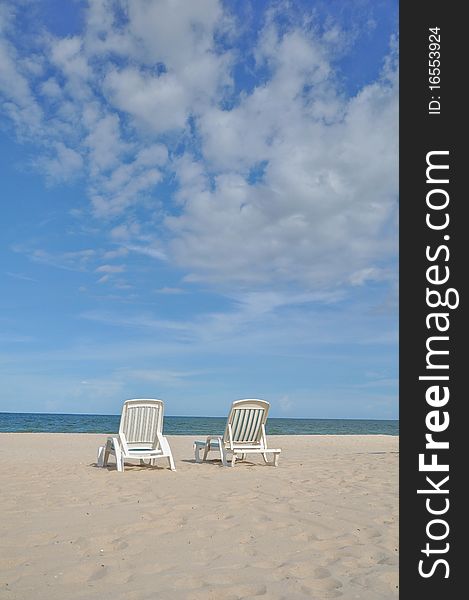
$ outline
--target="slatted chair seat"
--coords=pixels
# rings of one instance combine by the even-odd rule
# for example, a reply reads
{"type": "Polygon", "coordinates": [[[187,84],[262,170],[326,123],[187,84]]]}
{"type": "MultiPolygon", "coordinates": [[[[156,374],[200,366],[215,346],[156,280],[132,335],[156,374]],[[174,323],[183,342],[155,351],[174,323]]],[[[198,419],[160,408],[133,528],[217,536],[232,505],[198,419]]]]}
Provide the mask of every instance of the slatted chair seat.
{"type": "Polygon", "coordinates": [[[140,460],[142,465],[143,460],[149,460],[151,465],[155,464],[157,458],[167,458],[171,470],[175,471],[174,461],[168,439],[162,434],[164,405],[163,400],[153,399],[132,399],[125,402],[122,411],[118,436],[113,436],[108,438],[105,446],[101,446],[98,450],[98,465],[103,467],[107,466],[110,455],[115,455],[117,471],[124,471],[125,460],[140,460]]]}
{"type": "Polygon", "coordinates": [[[223,466],[227,465],[228,455],[231,454],[231,465],[234,466],[237,458],[244,458],[246,454],[261,454],[265,462],[274,466],[278,466],[278,460],[281,449],[268,449],[265,428],[270,405],[267,401],[258,399],[244,399],[233,402],[227,421],[224,436],[208,436],[205,441],[196,440],[193,445],[195,456],[195,460],[199,463],[206,460],[209,452],[213,450],[219,450],[223,466]],[[267,457],[268,453],[274,457],[270,464],[267,457]],[[203,450],[203,457],[201,462],[200,456],[200,450],[203,450]]]}

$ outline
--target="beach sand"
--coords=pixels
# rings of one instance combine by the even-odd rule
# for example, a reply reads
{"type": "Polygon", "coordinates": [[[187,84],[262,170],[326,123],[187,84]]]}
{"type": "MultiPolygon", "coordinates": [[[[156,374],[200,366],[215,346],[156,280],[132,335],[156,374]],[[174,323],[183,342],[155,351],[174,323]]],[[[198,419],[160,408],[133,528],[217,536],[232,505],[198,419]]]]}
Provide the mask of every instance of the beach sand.
{"type": "Polygon", "coordinates": [[[383,436],[270,436],[271,446],[283,448],[278,469],[263,464],[261,457],[223,469],[218,462],[194,464],[192,449],[193,436],[168,436],[176,462],[177,473],[168,470],[166,459],[159,460],[159,467],[128,466],[124,473],[95,467],[96,449],[107,437],[93,434],[0,434],[0,599],[65,600],[86,599],[141,600],[228,600],[264,598],[268,600],[324,599],[335,598],[373,600],[398,598],[398,437],[383,436]]]}

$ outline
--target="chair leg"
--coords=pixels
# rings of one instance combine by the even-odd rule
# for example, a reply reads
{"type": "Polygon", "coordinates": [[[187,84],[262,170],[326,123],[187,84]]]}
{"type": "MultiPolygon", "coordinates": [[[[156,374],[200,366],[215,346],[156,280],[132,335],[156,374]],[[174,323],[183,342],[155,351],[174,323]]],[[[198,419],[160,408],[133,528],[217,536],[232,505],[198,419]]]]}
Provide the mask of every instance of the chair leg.
{"type": "Polygon", "coordinates": [[[166,458],[168,458],[169,466],[170,466],[170,470],[175,471],[176,471],[174,460],[172,456],[172,454],[171,454],[166,458]]]}
{"type": "Polygon", "coordinates": [[[200,447],[198,444],[194,444],[193,448],[194,448],[195,463],[199,463],[201,462],[200,455],[200,447]]]}
{"type": "Polygon", "coordinates": [[[104,466],[103,463],[104,456],[105,446],[101,446],[98,448],[97,459],[97,465],[98,467],[102,467],[104,466]]]}
{"type": "Polygon", "coordinates": [[[235,466],[236,458],[236,454],[233,452],[231,460],[231,466],[233,467],[235,466]]]}
{"type": "Polygon", "coordinates": [[[267,454],[263,453],[262,454],[263,459],[266,464],[269,464],[268,457],[267,459],[267,454]]]}
{"type": "Polygon", "coordinates": [[[279,457],[279,453],[275,453],[274,456],[273,466],[277,467],[278,465],[279,457]]]}
{"type": "Polygon", "coordinates": [[[114,450],[115,451],[116,463],[116,465],[117,471],[122,472],[124,471],[124,459],[122,453],[120,449],[116,444],[114,450]]]}
{"type": "Polygon", "coordinates": [[[105,447],[103,459],[103,467],[105,467],[108,465],[108,461],[112,444],[111,440],[108,439],[105,447]]]}
{"type": "Polygon", "coordinates": [[[227,465],[227,455],[226,450],[221,443],[220,448],[220,453],[222,464],[225,468],[227,465]]]}

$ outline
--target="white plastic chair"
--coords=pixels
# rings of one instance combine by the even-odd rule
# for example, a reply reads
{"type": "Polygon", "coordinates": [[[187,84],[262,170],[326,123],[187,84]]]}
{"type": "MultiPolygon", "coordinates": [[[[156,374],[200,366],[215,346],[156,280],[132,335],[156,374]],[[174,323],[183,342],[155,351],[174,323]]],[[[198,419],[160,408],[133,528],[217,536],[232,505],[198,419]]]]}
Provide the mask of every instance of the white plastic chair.
{"type": "Polygon", "coordinates": [[[202,461],[205,461],[209,452],[213,450],[219,450],[223,466],[227,466],[228,454],[231,454],[231,465],[234,466],[238,457],[244,459],[246,454],[261,454],[265,462],[274,466],[278,466],[278,460],[281,449],[268,448],[265,427],[270,405],[267,401],[258,399],[244,399],[233,402],[227,421],[224,436],[208,436],[205,441],[195,441],[193,446],[196,462],[201,463],[200,450],[204,449],[202,461]],[[267,459],[267,454],[273,454],[273,461],[269,463],[267,459]]]}
{"type": "Polygon", "coordinates": [[[101,446],[98,450],[98,466],[105,467],[108,463],[109,455],[115,455],[117,471],[123,472],[125,460],[140,460],[143,465],[145,460],[149,460],[151,465],[155,464],[157,458],[167,458],[172,471],[176,470],[170,446],[166,437],[162,435],[164,404],[162,400],[154,399],[131,399],[124,402],[121,416],[118,436],[108,438],[105,446],[101,446]]]}

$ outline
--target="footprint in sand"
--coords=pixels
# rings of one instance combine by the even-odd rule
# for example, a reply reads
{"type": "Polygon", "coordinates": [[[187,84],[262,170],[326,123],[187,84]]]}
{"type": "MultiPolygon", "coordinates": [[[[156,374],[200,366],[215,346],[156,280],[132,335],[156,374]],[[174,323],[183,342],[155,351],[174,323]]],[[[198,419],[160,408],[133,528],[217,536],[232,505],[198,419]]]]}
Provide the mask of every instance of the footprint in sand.
{"type": "Polygon", "coordinates": [[[101,566],[101,567],[97,569],[88,577],[87,581],[90,582],[96,581],[101,579],[105,577],[108,573],[109,569],[105,566],[101,566]]]}
{"type": "Polygon", "coordinates": [[[307,543],[318,540],[319,538],[314,534],[304,532],[300,532],[290,538],[296,542],[303,542],[307,543]]]}
{"type": "Polygon", "coordinates": [[[304,581],[300,589],[304,592],[311,594],[311,597],[325,599],[341,597],[344,593],[339,589],[342,587],[342,583],[338,580],[331,577],[320,579],[304,581]]]}
{"type": "Polygon", "coordinates": [[[366,539],[373,539],[381,536],[382,532],[376,529],[368,529],[363,531],[362,537],[366,539]]]}
{"type": "Polygon", "coordinates": [[[244,585],[238,585],[231,587],[225,588],[224,592],[229,595],[232,594],[235,598],[240,599],[244,599],[263,596],[267,595],[267,589],[265,585],[251,584],[246,584],[244,585]]]}
{"type": "Polygon", "coordinates": [[[316,567],[313,571],[313,576],[317,579],[323,579],[329,577],[330,577],[330,572],[327,568],[321,567],[316,567]]]}
{"type": "Polygon", "coordinates": [[[311,576],[312,570],[312,566],[310,561],[304,561],[306,562],[289,563],[285,563],[281,566],[281,570],[284,576],[295,577],[293,578],[303,579],[311,576]]]}
{"type": "Polygon", "coordinates": [[[127,542],[121,539],[117,538],[118,539],[112,540],[113,549],[116,550],[122,550],[126,549],[129,545],[127,542]]]}

